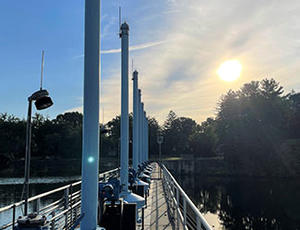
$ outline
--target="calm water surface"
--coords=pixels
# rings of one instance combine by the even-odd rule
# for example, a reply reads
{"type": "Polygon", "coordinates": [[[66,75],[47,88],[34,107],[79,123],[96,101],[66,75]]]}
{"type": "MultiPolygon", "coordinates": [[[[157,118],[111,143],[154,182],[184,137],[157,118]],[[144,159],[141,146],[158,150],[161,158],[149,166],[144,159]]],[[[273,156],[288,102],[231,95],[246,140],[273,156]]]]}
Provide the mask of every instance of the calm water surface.
{"type": "MultiPolygon", "coordinates": [[[[190,175],[188,176],[176,176],[179,182],[191,199],[195,202],[202,213],[204,213],[207,220],[217,230],[241,230],[245,229],[264,230],[272,229],[277,230],[300,230],[300,180],[271,180],[253,179],[211,178],[203,178],[198,175],[190,175]]],[[[21,199],[23,178],[14,178],[6,179],[0,178],[0,207],[8,205],[21,199]]],[[[61,177],[57,178],[37,178],[32,181],[31,190],[33,195],[41,193],[61,186],[72,181],[80,179],[78,177],[61,177]]],[[[0,214],[0,224],[7,223],[11,218],[10,213],[0,214]]],[[[51,197],[50,199],[42,201],[42,206],[54,201],[57,197],[51,197]]],[[[18,210],[18,214],[21,214],[21,210],[18,210]]]]}
{"type": "Polygon", "coordinates": [[[293,179],[293,180],[282,179],[272,180],[259,179],[215,178],[203,178],[199,175],[189,176],[177,176],[178,181],[186,192],[205,216],[209,223],[214,226],[214,229],[221,230],[241,230],[245,229],[266,230],[270,229],[279,230],[293,230],[300,229],[300,180],[293,179]]]}
{"type": "MultiPolygon", "coordinates": [[[[22,194],[23,184],[24,178],[0,178],[0,207],[4,207],[18,201],[22,200],[22,194]]],[[[54,177],[34,178],[30,180],[31,183],[30,188],[31,196],[35,195],[63,186],[63,185],[71,183],[72,181],[76,181],[80,179],[79,175],[72,177],[54,177]]],[[[50,196],[46,199],[41,199],[41,207],[45,206],[58,199],[62,197],[63,194],[57,194],[50,196]]],[[[0,214],[0,226],[9,222],[11,222],[12,218],[12,212],[5,212],[0,214]]],[[[16,213],[16,217],[22,215],[22,209],[17,207],[16,213]]],[[[29,210],[33,210],[31,206],[29,206],[29,210]]]]}

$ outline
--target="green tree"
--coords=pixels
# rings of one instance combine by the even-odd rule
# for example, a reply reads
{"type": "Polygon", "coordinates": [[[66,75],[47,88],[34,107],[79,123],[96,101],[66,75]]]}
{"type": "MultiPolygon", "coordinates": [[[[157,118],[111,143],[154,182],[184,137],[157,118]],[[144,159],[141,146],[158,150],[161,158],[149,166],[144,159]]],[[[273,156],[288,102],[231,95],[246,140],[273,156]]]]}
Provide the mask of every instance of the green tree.
{"type": "Polygon", "coordinates": [[[158,149],[157,136],[161,129],[159,125],[157,120],[153,117],[148,117],[149,125],[149,129],[148,127],[149,133],[149,158],[154,157],[158,157],[158,149]]]}
{"type": "Polygon", "coordinates": [[[197,125],[192,134],[190,135],[189,140],[191,148],[191,152],[196,156],[207,157],[215,156],[216,155],[216,151],[217,135],[215,129],[216,123],[214,119],[212,118],[208,118],[207,120],[201,123],[201,125],[197,125]]]}
{"type": "Polygon", "coordinates": [[[287,100],[283,93],[282,87],[274,80],[265,79],[260,82],[253,82],[246,84],[238,91],[230,91],[222,98],[218,108],[217,123],[216,130],[218,137],[218,143],[225,155],[225,159],[229,164],[231,170],[249,174],[273,174],[272,167],[278,167],[280,163],[276,150],[278,149],[281,141],[286,138],[287,122],[289,111],[287,100]]]}

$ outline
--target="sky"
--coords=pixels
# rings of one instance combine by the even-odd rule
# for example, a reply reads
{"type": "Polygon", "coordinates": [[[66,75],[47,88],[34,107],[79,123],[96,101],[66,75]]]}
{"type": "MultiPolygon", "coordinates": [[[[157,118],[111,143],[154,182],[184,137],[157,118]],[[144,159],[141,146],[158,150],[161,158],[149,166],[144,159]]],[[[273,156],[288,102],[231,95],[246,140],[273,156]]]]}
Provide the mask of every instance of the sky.
{"type": "MultiPolygon", "coordinates": [[[[231,89],[237,90],[246,82],[272,77],[283,85],[286,92],[293,90],[300,91],[300,26],[300,0],[262,0],[258,1],[248,0],[152,0],[117,0],[103,0],[101,14],[101,97],[100,122],[106,122],[120,113],[120,48],[118,7],[122,6],[122,21],[129,23],[130,49],[130,60],[133,60],[133,68],[139,72],[139,85],[147,114],[156,117],[161,124],[171,109],[179,116],[190,117],[200,123],[208,117],[216,116],[217,104],[221,96],[231,89]],[[233,82],[222,81],[217,74],[218,68],[225,60],[238,59],[243,67],[240,78],[233,82]]],[[[27,111],[27,97],[40,88],[41,51],[45,49],[44,87],[48,90],[54,102],[54,106],[40,113],[52,118],[61,113],[72,111],[82,111],[83,95],[84,0],[0,0],[0,113],[6,112],[25,119],[27,111]]],[[[132,111],[132,86],[131,75],[132,65],[130,65],[129,91],[130,111],[132,111]]]]}

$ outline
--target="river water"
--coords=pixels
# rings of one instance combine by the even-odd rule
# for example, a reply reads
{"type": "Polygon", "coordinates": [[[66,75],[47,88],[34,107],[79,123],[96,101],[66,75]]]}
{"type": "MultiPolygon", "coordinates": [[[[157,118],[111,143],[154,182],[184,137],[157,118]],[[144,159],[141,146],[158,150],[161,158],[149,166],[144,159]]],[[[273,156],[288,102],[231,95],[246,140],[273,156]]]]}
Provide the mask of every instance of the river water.
{"type": "MultiPolygon", "coordinates": [[[[241,230],[245,229],[264,230],[274,229],[275,230],[295,230],[300,229],[300,180],[289,180],[285,179],[279,180],[271,180],[240,178],[215,178],[211,177],[207,178],[203,178],[199,175],[177,176],[178,182],[205,216],[209,223],[217,230],[241,230]]],[[[0,178],[0,207],[2,207],[20,200],[22,191],[23,178],[8,178],[10,179],[0,178]]],[[[72,181],[80,179],[78,177],[49,177],[45,178],[36,178],[32,180],[31,191],[33,195],[41,193],[61,186],[72,181]]],[[[0,224],[6,223],[10,220],[9,214],[0,214],[0,224]]],[[[43,206],[52,201],[49,200],[42,204],[43,206]]]]}
{"type": "MultiPolygon", "coordinates": [[[[24,178],[0,178],[0,208],[22,200],[22,195],[24,178]]],[[[30,192],[32,196],[46,192],[70,183],[74,181],[80,180],[80,176],[73,176],[71,177],[52,177],[34,178],[30,180],[31,185],[30,186],[30,192]]],[[[0,226],[8,223],[12,221],[12,211],[0,213],[0,226]]],[[[58,199],[61,198],[62,194],[59,194],[61,197],[51,196],[47,199],[41,199],[41,207],[45,206],[58,199]]],[[[23,212],[22,207],[16,209],[16,217],[20,216],[23,212]]],[[[33,209],[29,206],[29,212],[33,209]]]]}
{"type": "Polygon", "coordinates": [[[213,177],[203,178],[199,175],[190,176],[177,176],[177,180],[182,187],[204,215],[210,224],[214,226],[214,229],[221,230],[242,230],[246,229],[265,230],[293,230],[300,229],[300,179],[279,179],[273,180],[246,178],[215,178],[213,177]]]}

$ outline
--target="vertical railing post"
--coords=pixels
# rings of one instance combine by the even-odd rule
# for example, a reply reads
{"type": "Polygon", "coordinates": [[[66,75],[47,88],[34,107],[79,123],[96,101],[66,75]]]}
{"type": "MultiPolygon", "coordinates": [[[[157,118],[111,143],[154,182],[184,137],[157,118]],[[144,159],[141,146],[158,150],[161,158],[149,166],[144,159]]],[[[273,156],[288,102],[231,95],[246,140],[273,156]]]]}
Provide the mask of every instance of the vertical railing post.
{"type": "Polygon", "coordinates": [[[172,190],[171,191],[172,204],[173,214],[174,217],[175,215],[175,203],[174,199],[175,191],[175,187],[173,181],[171,181],[172,188],[171,186],[172,190]]]}
{"type": "Polygon", "coordinates": [[[15,214],[16,209],[16,205],[13,205],[13,211],[12,224],[12,229],[14,230],[15,224],[15,216],[16,212],[15,214]]]}
{"type": "Polygon", "coordinates": [[[179,190],[176,186],[176,202],[177,216],[177,229],[179,230],[180,217],[179,208],[180,208],[179,205],[179,190]]]}
{"type": "Polygon", "coordinates": [[[159,164],[159,178],[162,179],[162,167],[161,166],[163,165],[159,164]]]}
{"type": "Polygon", "coordinates": [[[40,206],[40,198],[38,198],[35,203],[35,210],[34,211],[38,214],[39,214],[40,206]]]}
{"type": "Polygon", "coordinates": [[[197,224],[197,230],[203,230],[202,227],[200,218],[197,214],[196,218],[197,224]]]}
{"type": "Polygon", "coordinates": [[[72,225],[74,221],[73,220],[73,188],[71,183],[69,191],[70,193],[70,198],[69,202],[70,206],[70,225],[72,225]]]}
{"type": "MultiPolygon", "coordinates": [[[[75,223],[78,217],[78,206],[79,205],[75,206],[74,211],[75,218],[74,219],[74,223],[75,223]]],[[[77,203],[77,197],[74,202],[75,203],[77,203]]]]}
{"type": "MultiPolygon", "coordinates": [[[[64,191],[64,210],[67,210],[69,207],[69,188],[66,188],[64,191]]],[[[70,212],[66,212],[65,215],[65,228],[68,228],[69,224],[68,223],[68,213],[70,212]]]]}
{"type": "Polygon", "coordinates": [[[186,200],[184,196],[183,197],[183,210],[184,214],[183,212],[184,216],[184,229],[186,229],[186,215],[187,217],[186,210],[186,200]]]}
{"type": "MultiPolygon", "coordinates": [[[[51,222],[50,227],[51,230],[55,230],[55,220],[54,218],[51,222]]],[[[51,214],[52,219],[55,215],[55,213],[53,210],[51,213],[51,214]]]]}

